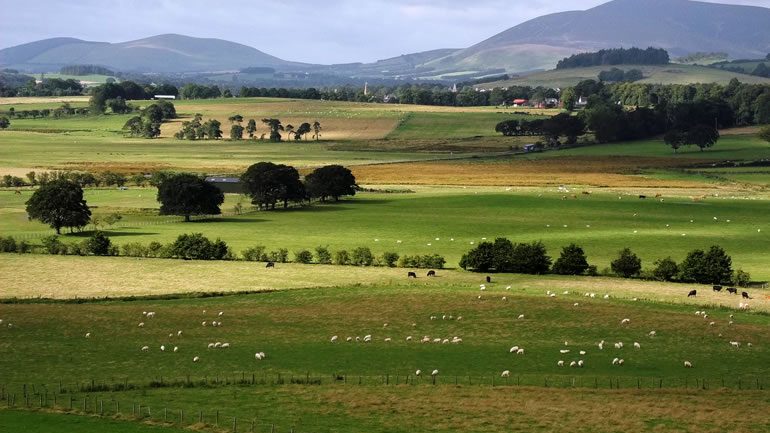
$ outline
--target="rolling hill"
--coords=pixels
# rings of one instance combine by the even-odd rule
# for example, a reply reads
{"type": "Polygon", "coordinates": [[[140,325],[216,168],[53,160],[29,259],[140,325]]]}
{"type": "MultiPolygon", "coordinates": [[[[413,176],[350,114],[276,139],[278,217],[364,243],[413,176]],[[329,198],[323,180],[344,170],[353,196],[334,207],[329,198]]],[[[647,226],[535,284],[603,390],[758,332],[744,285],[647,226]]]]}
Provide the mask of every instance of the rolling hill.
{"type": "Polygon", "coordinates": [[[71,38],[57,38],[44,40],[0,50],[0,65],[31,72],[48,72],[56,70],[65,65],[80,64],[94,64],[125,72],[152,72],[159,73],[204,72],[234,70],[252,66],[267,66],[277,68],[297,67],[301,64],[285,61],[248,46],[218,39],[197,38],[173,34],[165,34],[138,40],[114,44],[102,42],[92,42],[71,38]]]}

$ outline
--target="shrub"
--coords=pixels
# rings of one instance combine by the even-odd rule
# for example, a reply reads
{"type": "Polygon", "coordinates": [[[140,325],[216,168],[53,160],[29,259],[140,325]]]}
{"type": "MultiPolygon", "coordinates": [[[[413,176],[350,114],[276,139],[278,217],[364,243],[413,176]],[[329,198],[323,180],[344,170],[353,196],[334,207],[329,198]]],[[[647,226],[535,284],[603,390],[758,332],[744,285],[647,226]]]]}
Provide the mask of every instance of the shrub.
{"type": "Polygon", "coordinates": [[[629,248],[625,248],[620,251],[617,259],[611,262],[611,266],[612,272],[621,277],[628,278],[639,275],[642,267],[640,258],[633,253],[629,248]]]}
{"type": "Polygon", "coordinates": [[[121,255],[128,257],[150,257],[150,252],[148,247],[141,243],[137,242],[131,242],[133,243],[128,243],[121,246],[121,255]]]}
{"type": "Polygon", "coordinates": [[[11,253],[17,251],[17,244],[14,238],[10,236],[6,237],[0,237],[0,252],[4,252],[11,253]]]}
{"type": "Polygon", "coordinates": [[[147,257],[158,258],[169,258],[171,255],[171,246],[165,248],[164,245],[156,241],[153,241],[148,244],[147,249],[147,257]]]}
{"type": "Polygon", "coordinates": [[[104,256],[109,255],[111,247],[111,241],[102,231],[96,231],[84,242],[83,247],[85,253],[88,254],[100,256],[104,256]]]}
{"type": "Polygon", "coordinates": [[[272,251],[267,254],[268,261],[280,263],[288,263],[288,249],[282,248],[276,251],[272,251]]]}
{"type": "Polygon", "coordinates": [[[262,261],[267,261],[265,253],[266,248],[260,245],[260,246],[251,247],[241,252],[243,259],[247,261],[257,262],[262,261]]]}
{"type": "Polygon", "coordinates": [[[547,254],[545,246],[540,241],[529,244],[518,243],[514,244],[506,238],[497,238],[494,243],[484,242],[464,255],[459,264],[464,269],[470,269],[480,272],[509,272],[531,274],[542,274],[547,273],[551,265],[551,259],[547,254]]]}
{"type": "Polygon", "coordinates": [[[67,248],[59,239],[58,236],[53,235],[42,238],[41,242],[43,246],[44,251],[49,254],[66,254],[67,248]]]}
{"type": "Polygon", "coordinates": [[[351,257],[351,264],[355,266],[371,266],[374,260],[374,256],[371,251],[368,247],[358,247],[353,250],[351,257]]]}
{"type": "Polygon", "coordinates": [[[320,264],[332,264],[332,256],[327,246],[319,246],[315,248],[316,256],[316,261],[320,264]]]}
{"type": "Polygon", "coordinates": [[[751,277],[749,273],[742,270],[743,269],[738,269],[735,273],[733,280],[734,283],[740,287],[747,287],[751,282],[751,277]]]}
{"type": "MultiPolygon", "coordinates": [[[[494,261],[494,245],[489,242],[481,242],[478,246],[462,256],[460,263],[460,266],[464,269],[472,269],[478,272],[487,272],[492,268],[494,261]]],[[[402,266],[405,267],[413,267],[411,266],[402,266]]]]}
{"type": "Polygon", "coordinates": [[[652,275],[656,280],[661,281],[673,281],[679,273],[679,267],[675,261],[670,257],[666,257],[668,258],[661,259],[654,262],[655,267],[652,271],[652,275]]]}
{"type": "Polygon", "coordinates": [[[341,250],[334,253],[334,264],[337,265],[348,265],[350,262],[350,257],[347,251],[345,250],[341,250]]]}
{"type": "Polygon", "coordinates": [[[693,282],[705,284],[729,284],[732,280],[733,275],[731,259],[720,246],[712,246],[707,252],[697,249],[690,252],[680,266],[681,275],[681,279],[686,282],[693,282]]]}
{"type": "Polygon", "coordinates": [[[170,252],[172,257],[197,260],[223,260],[231,258],[231,253],[225,242],[218,239],[213,242],[199,233],[193,234],[184,234],[179,236],[175,242],[171,245],[170,252]]]}
{"type": "Polygon", "coordinates": [[[442,269],[447,261],[442,256],[435,254],[434,255],[412,256],[404,256],[399,259],[399,266],[406,268],[423,268],[421,269],[433,268],[442,269]]]}
{"type": "Polygon", "coordinates": [[[397,263],[399,260],[399,254],[394,252],[386,252],[382,254],[381,262],[384,266],[391,267],[395,267],[397,263]]]}
{"type": "Polygon", "coordinates": [[[294,263],[308,264],[312,262],[313,256],[311,252],[307,250],[301,250],[294,253],[294,263]]]}
{"type": "Polygon", "coordinates": [[[548,273],[552,262],[551,257],[547,255],[547,251],[544,244],[539,241],[528,244],[521,243],[514,245],[513,254],[511,258],[511,269],[505,271],[510,272],[526,274],[534,274],[536,275],[548,273]]]}
{"type": "Polygon", "coordinates": [[[17,253],[21,254],[30,252],[32,248],[30,244],[26,241],[22,240],[17,242],[17,253]]]}
{"type": "Polygon", "coordinates": [[[563,248],[561,255],[554,264],[552,269],[555,274],[564,275],[581,275],[585,273],[589,266],[583,249],[575,244],[571,244],[563,248]]]}

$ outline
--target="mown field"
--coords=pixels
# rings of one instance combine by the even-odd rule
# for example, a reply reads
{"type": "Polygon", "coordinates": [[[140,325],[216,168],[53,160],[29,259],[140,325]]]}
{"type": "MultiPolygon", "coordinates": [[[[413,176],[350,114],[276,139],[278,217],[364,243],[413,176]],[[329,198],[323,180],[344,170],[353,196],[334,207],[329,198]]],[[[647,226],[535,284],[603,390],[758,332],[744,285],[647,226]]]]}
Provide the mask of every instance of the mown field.
{"type": "Polygon", "coordinates": [[[123,413],[136,404],[151,408],[150,418],[161,421],[167,408],[175,419],[181,408],[192,425],[203,415],[205,424],[214,424],[217,410],[221,426],[229,430],[234,416],[244,424],[255,417],[264,432],[272,423],[287,431],[291,425],[299,431],[448,431],[507,431],[509,417],[526,419],[521,431],[557,431],[554,418],[535,400],[553,402],[559,412],[582,414],[579,421],[566,421],[589,431],[616,431],[602,415],[601,403],[620,395],[658,403],[641,419],[635,405],[617,404],[617,409],[633,416],[622,424],[630,427],[673,423],[689,430],[705,422],[734,431],[762,431],[766,426],[767,390],[745,391],[768,386],[764,361],[769,355],[768,315],[707,306],[709,319],[694,315],[701,305],[678,305],[614,298],[586,298],[581,291],[549,298],[543,290],[523,290],[516,284],[506,291],[506,275],[481,293],[477,284],[432,284],[353,286],[200,299],[116,301],[87,304],[0,304],[0,318],[14,326],[0,328],[0,345],[6,355],[0,358],[0,382],[20,407],[25,383],[36,407],[43,389],[47,400],[58,394],[58,405],[67,409],[70,395],[78,408],[85,397],[92,413],[103,399],[109,415],[118,401],[123,413]],[[711,402],[713,408],[743,400],[742,417],[727,421],[710,412],[692,420],[680,399],[711,402]],[[432,406],[440,416],[438,423],[407,415],[427,412],[432,406]],[[462,338],[459,344],[419,343],[424,336],[443,339],[462,338]],[[557,367],[557,360],[586,362],[584,368],[557,367]],[[435,388],[431,378],[414,376],[417,368],[426,373],[438,369],[435,388]],[[208,349],[208,343],[229,342],[229,349],[208,349]],[[372,335],[371,344],[344,340],[372,335]],[[522,356],[509,353],[513,345],[526,349],[522,356]],[[129,390],[108,391],[98,387],[122,386],[129,390]],[[612,366],[613,358],[624,358],[624,366],[612,366]],[[265,352],[267,358],[258,362],[253,353],[265,352]],[[733,348],[728,341],[742,341],[742,348],[733,348]],[[508,381],[501,377],[502,370],[512,371],[508,381]],[[693,370],[682,367],[685,359],[693,363],[693,370]],[[222,321],[221,327],[211,327],[211,320],[222,321]],[[153,319],[142,315],[143,311],[155,312],[153,319]],[[619,350],[612,345],[621,340],[625,346],[619,350]],[[603,339],[607,342],[602,351],[596,345],[603,339]]]}

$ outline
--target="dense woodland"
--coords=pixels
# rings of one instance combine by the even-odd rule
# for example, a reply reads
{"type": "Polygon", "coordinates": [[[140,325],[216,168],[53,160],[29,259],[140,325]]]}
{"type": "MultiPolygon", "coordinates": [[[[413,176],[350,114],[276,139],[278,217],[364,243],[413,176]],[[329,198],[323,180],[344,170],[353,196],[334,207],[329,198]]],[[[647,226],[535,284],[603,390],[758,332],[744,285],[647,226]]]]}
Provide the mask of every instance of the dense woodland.
{"type": "Polygon", "coordinates": [[[636,47],[628,49],[621,48],[613,49],[606,49],[593,52],[576,54],[562,60],[557,63],[556,69],[563,69],[596,66],[629,64],[630,65],[664,65],[670,63],[670,57],[666,50],[658,48],[653,48],[641,49],[636,47]]]}

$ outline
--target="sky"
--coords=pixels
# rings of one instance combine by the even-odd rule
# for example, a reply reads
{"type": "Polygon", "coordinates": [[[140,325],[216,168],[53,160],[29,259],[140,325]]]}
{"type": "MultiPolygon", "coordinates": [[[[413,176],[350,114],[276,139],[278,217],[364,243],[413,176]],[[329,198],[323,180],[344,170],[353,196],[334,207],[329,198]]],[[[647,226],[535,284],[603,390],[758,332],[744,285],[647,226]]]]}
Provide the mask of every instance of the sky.
{"type": "MultiPolygon", "coordinates": [[[[210,0],[37,0],[23,4],[17,0],[0,0],[0,49],[51,37],[74,37],[90,41],[123,42],[166,33],[175,33],[198,37],[219,38],[248,45],[287,60],[324,64],[373,61],[410,53],[440,48],[465,48],[525,21],[542,15],[569,10],[584,10],[601,4],[607,0],[314,0],[247,0],[243,2],[217,2],[210,0]]],[[[770,0],[707,0],[712,2],[770,7],[770,0]]]]}

